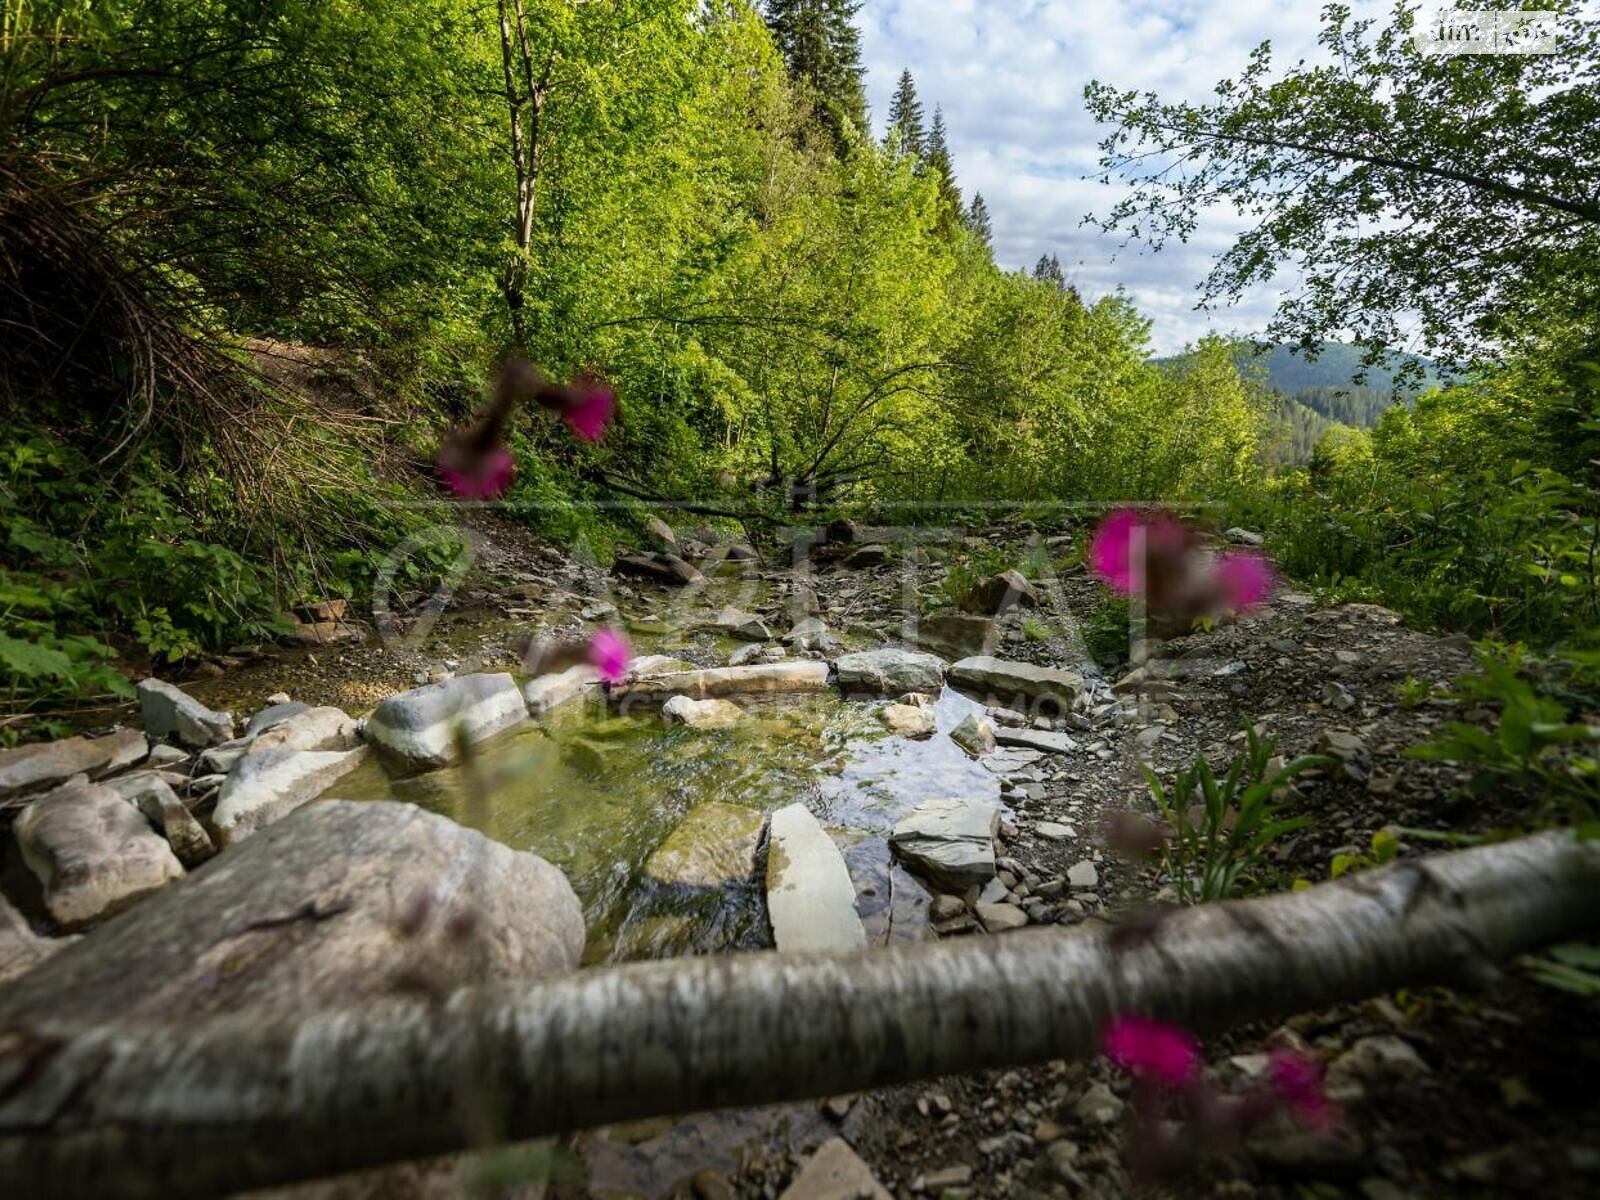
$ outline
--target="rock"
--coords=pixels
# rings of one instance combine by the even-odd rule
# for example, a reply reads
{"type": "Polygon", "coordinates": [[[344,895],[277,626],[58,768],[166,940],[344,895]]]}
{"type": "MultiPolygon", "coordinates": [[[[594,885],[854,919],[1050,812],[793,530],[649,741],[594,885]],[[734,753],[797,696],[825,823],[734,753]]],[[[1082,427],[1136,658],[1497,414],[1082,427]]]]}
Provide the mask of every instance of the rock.
{"type": "Polygon", "coordinates": [[[251,717],[243,732],[244,737],[251,738],[301,713],[309,711],[310,706],[304,703],[291,701],[285,697],[282,701],[273,700],[268,706],[251,717]]]}
{"type": "Polygon", "coordinates": [[[997,633],[994,618],[967,613],[947,612],[922,617],[916,624],[912,639],[921,646],[952,659],[989,654],[997,643],[997,633]]]}
{"type": "Polygon", "coordinates": [[[150,746],[150,751],[145,764],[153,768],[163,768],[174,767],[189,760],[189,753],[179,748],[162,743],[157,743],[150,746]]]}
{"type": "Polygon", "coordinates": [[[736,562],[760,562],[760,554],[751,544],[743,542],[732,542],[727,545],[725,553],[725,561],[736,562]]]}
{"type": "Polygon", "coordinates": [[[1117,1121],[1121,1116],[1125,1106],[1123,1101],[1113,1094],[1104,1082],[1098,1082],[1090,1086],[1074,1107],[1075,1114],[1086,1123],[1108,1125],[1117,1121]]]}
{"type": "Polygon", "coordinates": [[[826,541],[831,544],[852,544],[862,541],[862,529],[857,523],[841,518],[833,521],[826,528],[824,535],[826,541]]]}
{"type": "Polygon", "coordinates": [[[966,751],[980,757],[996,750],[997,736],[995,728],[991,722],[970,712],[951,732],[951,738],[966,751]]]}
{"type": "Polygon", "coordinates": [[[964,1163],[919,1175],[913,1185],[913,1191],[929,1193],[939,1198],[946,1189],[967,1187],[971,1182],[974,1170],[964,1163]]]}
{"type": "Polygon", "coordinates": [[[1048,753],[1063,753],[1078,749],[1078,743],[1066,733],[1050,731],[1002,727],[995,729],[995,737],[998,744],[1039,750],[1048,753]]]}
{"type": "MultiPolygon", "coordinates": [[[[108,1022],[182,1022],[207,1016],[259,1011],[281,1016],[319,1012],[426,986],[437,996],[473,983],[535,981],[578,966],[585,930],[578,900],[560,871],[534,855],[511,850],[446,818],[400,803],[327,801],[302,809],[48,960],[0,993],[0,1026],[36,1032],[108,1022]]],[[[143,826],[143,820],[119,799],[122,808],[143,826]]]]}
{"type": "Polygon", "coordinates": [[[671,586],[684,586],[704,582],[704,574],[676,554],[657,552],[620,554],[613,569],[618,574],[628,575],[671,586]]]}
{"type": "Polygon", "coordinates": [[[510,674],[469,674],[415,689],[382,701],[367,720],[364,736],[384,757],[406,771],[428,770],[451,764],[457,757],[457,727],[469,742],[480,741],[527,718],[529,707],[510,674]]]}
{"type": "Polygon", "coordinates": [[[1259,547],[1264,544],[1264,535],[1258,532],[1251,531],[1240,527],[1233,527],[1224,531],[1223,535],[1224,539],[1233,544],[1259,547]]]}
{"type": "Polygon", "coordinates": [[[202,773],[215,773],[226,774],[232,770],[248,751],[253,739],[239,738],[205,750],[198,756],[197,769],[202,773]]]}
{"type": "Polygon", "coordinates": [[[1017,696],[1036,702],[1052,702],[1063,711],[1069,711],[1084,687],[1081,675],[1063,670],[1004,660],[988,656],[977,656],[961,660],[950,668],[950,679],[952,683],[967,690],[990,695],[1012,707],[1029,707],[1009,702],[1017,696]]]}
{"type": "Polygon", "coordinates": [[[889,648],[843,655],[835,662],[840,690],[847,695],[895,695],[917,691],[938,692],[943,686],[945,663],[936,656],[923,652],[889,648]]]}
{"type": "Polygon", "coordinates": [[[155,772],[144,772],[136,776],[137,785],[115,789],[125,800],[134,805],[165,838],[180,862],[186,869],[193,869],[214,855],[217,849],[210,836],[170,787],[155,772]]]}
{"type": "Polygon", "coordinates": [[[937,723],[932,713],[921,707],[896,703],[888,706],[879,712],[879,718],[885,726],[898,735],[915,739],[930,737],[937,731],[937,723]]]}
{"type": "Polygon", "coordinates": [[[367,632],[365,627],[359,623],[329,620],[313,622],[299,622],[292,624],[282,639],[292,644],[303,646],[320,646],[359,643],[366,640],[367,632]]]}
{"type": "Polygon", "coordinates": [[[1040,821],[1034,826],[1034,831],[1037,835],[1050,841],[1062,841],[1075,839],[1077,835],[1075,830],[1070,826],[1048,821],[1040,821]]]}
{"type": "Polygon", "coordinates": [[[864,929],[855,908],[856,892],[842,854],[822,826],[803,804],[796,803],[772,813],[766,877],[768,911],[777,950],[790,953],[845,951],[861,948],[866,942],[864,929]]]}
{"type": "Polygon", "coordinates": [[[143,732],[131,729],[118,731],[99,738],[75,737],[27,745],[0,752],[0,802],[56,787],[80,774],[97,778],[135,764],[146,758],[151,748],[143,732]]]}
{"type": "Polygon", "coordinates": [[[1029,923],[1026,914],[1019,908],[1007,903],[980,903],[975,906],[975,914],[990,933],[998,933],[1025,927],[1029,923]]]}
{"type": "Polygon", "coordinates": [[[1318,736],[1316,745],[1319,752],[1344,760],[1355,758],[1366,753],[1365,741],[1355,733],[1332,729],[1323,729],[1318,736]]]}
{"type": "Polygon", "coordinates": [[[720,611],[715,620],[716,627],[723,632],[744,640],[754,642],[764,642],[772,639],[772,633],[765,623],[755,615],[735,607],[727,607],[720,611]]]}
{"type": "Polygon", "coordinates": [[[521,693],[528,715],[537,718],[545,717],[564,705],[599,688],[599,677],[594,668],[586,664],[578,664],[564,671],[535,677],[523,685],[521,693]]]}
{"type": "Polygon", "coordinates": [[[860,546],[841,561],[840,566],[847,570],[860,570],[880,566],[887,561],[889,554],[888,546],[879,544],[860,546]]]}
{"type": "Polygon", "coordinates": [[[974,586],[962,600],[962,607],[969,612],[993,616],[1001,614],[1013,607],[1035,608],[1041,604],[1041,597],[1033,585],[1017,571],[1009,570],[983,580],[974,586]]]}
{"type": "Polygon", "coordinates": [[[329,622],[341,620],[348,612],[348,599],[336,598],[319,602],[313,602],[298,606],[294,610],[295,615],[303,622],[329,622]]]}
{"type": "Polygon", "coordinates": [[[36,936],[24,917],[0,894],[0,986],[22,974],[74,940],[63,938],[53,939],[36,936]]]}
{"type": "Polygon", "coordinates": [[[670,673],[638,679],[611,690],[610,699],[620,704],[664,702],[677,694],[694,699],[721,698],[824,691],[827,687],[829,670],[826,662],[790,661],[777,663],[670,673]]]}
{"type": "Polygon", "coordinates": [[[232,714],[210,710],[178,688],[159,679],[152,677],[139,682],[137,688],[143,722],[150,739],[160,739],[172,734],[181,743],[192,748],[201,748],[232,739],[234,735],[232,714]]]}
{"type": "Polygon", "coordinates": [[[1399,1081],[1417,1079],[1431,1070],[1409,1043],[1394,1035],[1379,1035],[1361,1038],[1331,1063],[1328,1073],[1330,1089],[1351,1081],[1363,1084],[1386,1085],[1399,1081]]]}
{"type": "Polygon", "coordinates": [[[1098,871],[1095,864],[1091,861],[1086,859],[1075,863],[1068,871],[1066,876],[1067,884],[1074,889],[1091,889],[1097,887],[1099,883],[1098,871]]]}
{"type": "Polygon", "coordinates": [[[730,656],[728,664],[731,668],[757,663],[783,662],[788,656],[782,646],[758,643],[752,643],[736,649],[730,656]]]}
{"type": "Polygon", "coordinates": [[[897,853],[909,864],[949,890],[960,893],[973,886],[981,886],[996,875],[994,840],[999,828],[999,810],[987,804],[956,798],[930,800],[895,824],[890,840],[897,853]]]}
{"type": "Polygon", "coordinates": [[[256,736],[249,748],[249,753],[263,753],[271,750],[288,749],[323,751],[352,750],[362,745],[355,721],[341,709],[331,706],[319,706],[291,715],[256,736]]]}
{"type": "Polygon", "coordinates": [[[13,828],[24,863],[44,887],[44,904],[53,918],[66,928],[79,928],[119,912],[185,874],[169,844],[152,830],[142,815],[114,791],[78,778],[30,802],[17,818],[13,828]]]}
{"type": "Polygon", "coordinates": [[[824,622],[819,617],[807,616],[796,621],[783,640],[797,650],[816,650],[831,654],[838,653],[843,647],[842,641],[830,632],[824,622]]]}
{"type": "Polygon", "coordinates": [[[1058,1178],[1068,1184],[1082,1188],[1082,1178],[1075,1167],[1080,1151],[1076,1143],[1065,1140],[1058,1140],[1049,1144],[1046,1154],[1050,1166],[1058,1178]]]}
{"type": "Polygon", "coordinates": [[[961,916],[965,913],[966,909],[965,903],[961,897],[945,894],[941,894],[934,897],[929,906],[930,921],[939,922],[951,920],[961,916]]]}
{"type": "Polygon", "coordinates": [[[646,518],[645,525],[650,540],[658,550],[670,553],[677,553],[679,546],[677,535],[670,525],[660,518],[652,515],[646,518]]]}
{"type": "Polygon", "coordinates": [[[876,1180],[867,1166],[842,1138],[835,1137],[822,1144],[811,1157],[794,1181],[779,1195],[779,1200],[893,1200],[891,1194],[876,1180]]]}
{"type": "Polygon", "coordinates": [[[305,751],[290,749],[278,749],[248,753],[222,783],[210,822],[220,846],[226,849],[316,799],[366,759],[367,748],[349,751],[305,751]]]}
{"type": "Polygon", "coordinates": [[[271,706],[286,705],[292,703],[291,697],[285,692],[280,692],[267,696],[266,705],[271,706]]]}
{"type": "Polygon", "coordinates": [[[729,728],[743,719],[744,713],[736,704],[724,699],[695,700],[685,696],[677,696],[666,702],[661,711],[662,718],[670,725],[682,724],[690,728],[700,730],[729,728]]]}
{"type": "Polygon", "coordinates": [[[659,882],[678,886],[716,888],[747,881],[755,876],[760,839],[766,824],[765,814],[756,809],[715,801],[697,806],[647,860],[644,874],[659,882]]]}

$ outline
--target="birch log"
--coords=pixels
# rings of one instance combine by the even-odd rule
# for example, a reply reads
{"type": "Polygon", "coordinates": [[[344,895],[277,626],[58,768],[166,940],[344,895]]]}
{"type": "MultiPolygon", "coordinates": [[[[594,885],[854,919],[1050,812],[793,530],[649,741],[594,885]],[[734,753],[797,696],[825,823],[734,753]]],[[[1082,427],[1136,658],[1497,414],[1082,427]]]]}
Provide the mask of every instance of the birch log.
{"type": "Polygon", "coordinates": [[[397,997],[342,1011],[280,1019],[261,1011],[209,1018],[191,1027],[108,1025],[84,1029],[44,1011],[0,1030],[0,1196],[198,1197],[447,1152],[465,1147],[460,1081],[471,1078],[476,1112],[490,1099],[513,1140],[653,1115],[835,1094],[956,1072],[1088,1055],[1110,1015],[1139,1009],[1205,1032],[1412,985],[1473,979],[1491,962],[1600,926],[1600,846],[1555,833],[1390,866],[1297,893],[1183,910],[1137,935],[1103,926],[1043,930],[838,956],[729,955],[578,972],[537,984],[463,990],[439,1005],[397,997]]]}

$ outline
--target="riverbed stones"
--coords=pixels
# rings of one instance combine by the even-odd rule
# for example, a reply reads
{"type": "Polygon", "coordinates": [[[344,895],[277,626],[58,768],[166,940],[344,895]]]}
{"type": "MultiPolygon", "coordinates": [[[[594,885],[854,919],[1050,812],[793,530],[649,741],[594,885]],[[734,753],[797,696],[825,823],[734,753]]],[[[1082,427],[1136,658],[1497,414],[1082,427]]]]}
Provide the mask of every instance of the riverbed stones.
{"type": "Polygon", "coordinates": [[[881,566],[888,560],[889,551],[887,546],[879,544],[868,544],[860,547],[850,553],[841,561],[840,566],[847,570],[860,570],[881,566]]]}
{"type": "Polygon", "coordinates": [[[696,807],[647,860],[644,874],[662,884],[699,888],[717,888],[745,882],[754,877],[757,868],[759,844],[767,820],[760,810],[714,800],[696,807]]]}
{"type": "Polygon", "coordinates": [[[824,691],[828,685],[829,667],[824,661],[789,661],[772,664],[753,664],[744,666],[669,673],[635,680],[610,692],[612,699],[620,703],[658,703],[680,694],[693,699],[724,698],[824,691]]]}
{"type": "Polygon", "coordinates": [[[950,669],[950,681],[962,689],[990,696],[1012,707],[1026,707],[1011,703],[1012,698],[1022,697],[1035,702],[1051,702],[1067,712],[1083,689],[1083,677],[1073,672],[987,656],[974,656],[957,662],[950,669]]]}
{"type": "Polygon", "coordinates": [[[197,749],[231,740],[235,734],[232,714],[211,710],[177,687],[152,676],[136,684],[143,722],[150,739],[160,739],[172,735],[183,745],[197,749]]]}
{"type": "Polygon", "coordinates": [[[250,744],[249,753],[259,753],[279,749],[326,751],[352,750],[362,745],[355,721],[341,709],[333,706],[319,706],[295,713],[258,734],[250,744]]]}
{"type": "Polygon", "coordinates": [[[145,817],[114,791],[80,777],[32,801],[16,819],[14,830],[24,863],[43,887],[44,904],[52,917],[67,929],[81,928],[116,913],[181,877],[185,871],[168,843],[151,828],[145,817]]]}
{"type": "Polygon", "coordinates": [[[1077,749],[1078,743],[1068,735],[1060,732],[1000,726],[995,729],[995,738],[999,745],[1038,750],[1047,753],[1063,753],[1077,749]]]}
{"type": "Polygon", "coordinates": [[[766,876],[768,911],[777,950],[787,953],[850,951],[865,946],[865,932],[855,907],[856,893],[845,860],[824,828],[803,804],[795,803],[772,814],[766,876]]]}
{"type": "Polygon", "coordinates": [[[962,601],[962,607],[972,613],[994,616],[1004,613],[1015,607],[1035,608],[1041,604],[1041,598],[1036,588],[1016,570],[1008,570],[982,580],[971,588],[962,601]]]}
{"type": "Polygon", "coordinates": [[[670,525],[660,518],[652,515],[645,519],[646,530],[655,549],[669,553],[676,553],[679,548],[679,541],[675,532],[670,525]]]}
{"type": "Polygon", "coordinates": [[[749,643],[738,648],[729,656],[728,665],[733,668],[754,663],[771,663],[784,661],[788,656],[784,647],[775,644],[757,643],[749,643]]]}
{"type": "Polygon", "coordinates": [[[584,943],[583,910],[561,871],[532,854],[514,851],[448,819],[401,803],[324,801],[294,813],[41,964],[0,992],[0,1024],[41,1034],[87,1023],[189,1020],[211,1015],[258,1011],[281,1018],[415,991],[420,980],[437,995],[474,983],[532,981],[563,973],[578,966],[584,943]]]}
{"type": "Polygon", "coordinates": [[[366,747],[357,750],[328,752],[275,749],[247,754],[222,783],[211,823],[222,848],[232,846],[319,797],[363,762],[368,752],[366,747]]]}
{"type": "Polygon", "coordinates": [[[753,642],[765,642],[771,640],[772,634],[768,626],[756,615],[730,605],[719,612],[715,620],[715,626],[719,631],[742,640],[753,642]]]}
{"type": "Polygon", "coordinates": [[[913,640],[927,649],[952,659],[989,654],[995,647],[998,637],[995,621],[992,617],[961,612],[940,612],[923,617],[916,623],[913,640]]]}
{"type": "Polygon", "coordinates": [[[847,695],[893,696],[911,692],[937,692],[943,687],[946,665],[942,659],[924,652],[894,648],[883,648],[843,655],[836,660],[839,688],[847,695]]]}
{"type": "Polygon", "coordinates": [[[663,705],[661,714],[667,725],[683,725],[696,730],[725,729],[737,724],[744,718],[744,712],[731,701],[720,699],[695,700],[685,696],[675,696],[663,705]]]}
{"type": "Polygon", "coordinates": [[[270,703],[249,719],[242,736],[253,737],[292,717],[309,710],[311,706],[302,702],[285,699],[270,703]]]}
{"type": "Polygon", "coordinates": [[[931,737],[937,730],[937,723],[932,713],[922,706],[897,703],[886,707],[878,714],[881,722],[892,732],[900,736],[915,739],[931,737]]]}
{"type": "Polygon", "coordinates": [[[146,758],[150,745],[142,732],[130,729],[117,731],[99,738],[74,737],[24,746],[0,752],[0,802],[53,788],[81,774],[97,778],[135,764],[146,758]]]}
{"type": "Polygon", "coordinates": [[[696,568],[675,553],[653,552],[625,553],[619,556],[613,569],[616,573],[644,579],[669,586],[680,587],[704,582],[704,575],[696,568]]]}
{"type": "Polygon", "coordinates": [[[892,1200],[892,1195],[875,1179],[870,1169],[842,1137],[834,1137],[821,1145],[806,1163],[798,1176],[779,1196],[778,1200],[892,1200]]]}
{"type": "Polygon", "coordinates": [[[890,840],[896,852],[914,869],[950,892],[960,893],[971,887],[980,887],[996,876],[994,841],[999,829],[1000,811],[993,806],[961,798],[939,798],[925,803],[895,824],[890,840]]]}
{"type": "Polygon", "coordinates": [[[599,685],[599,675],[589,664],[577,664],[564,671],[542,675],[530,680],[523,685],[521,691],[528,714],[536,718],[545,717],[566,704],[590,692],[599,685]]]}
{"type": "Polygon", "coordinates": [[[134,805],[165,838],[182,865],[191,870],[217,853],[216,846],[210,836],[169,785],[156,772],[142,772],[130,778],[129,784],[114,788],[125,800],[134,805]]]}
{"type": "Polygon", "coordinates": [[[994,725],[988,720],[970,712],[951,732],[950,736],[956,743],[969,753],[980,757],[996,750],[997,736],[994,725]]]}
{"type": "Polygon", "coordinates": [[[1099,875],[1096,865],[1090,860],[1081,860],[1073,865],[1068,871],[1066,875],[1067,884],[1074,889],[1081,890],[1093,889],[1099,885],[1099,875]]]}
{"type": "Polygon", "coordinates": [[[1011,904],[1003,902],[985,903],[981,902],[975,905],[974,912],[989,933],[999,933],[1022,928],[1028,924],[1028,919],[1023,910],[1011,904]]]}
{"type": "Polygon", "coordinates": [[[457,758],[457,725],[470,743],[480,741],[527,718],[529,707],[510,674],[469,674],[435,683],[383,700],[366,722],[365,737],[387,759],[407,771],[431,770],[451,764],[457,758]]]}

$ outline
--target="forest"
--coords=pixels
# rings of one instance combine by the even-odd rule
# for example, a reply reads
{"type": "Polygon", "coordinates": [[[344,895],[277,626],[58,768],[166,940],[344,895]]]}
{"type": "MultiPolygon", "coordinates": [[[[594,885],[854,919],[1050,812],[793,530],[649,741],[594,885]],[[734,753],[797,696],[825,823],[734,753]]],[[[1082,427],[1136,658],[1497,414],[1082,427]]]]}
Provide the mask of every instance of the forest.
{"type": "Polygon", "coordinates": [[[1202,101],[1092,78],[1077,101],[1096,128],[1098,204],[1082,224],[1155,259],[1235,221],[1191,299],[1221,321],[1179,350],[1126,286],[1095,293],[1048,247],[1031,266],[1003,258],[996,215],[954,149],[965,96],[932,94],[912,60],[872,112],[861,0],[3,0],[0,43],[0,1188],[13,1195],[228,1195],[354,1172],[351,1195],[1180,1196],[1576,1195],[1595,1185],[1600,1112],[1581,1074],[1598,1066],[1600,736],[1600,20],[1588,4],[1553,2],[1548,50],[1430,55],[1417,6],[1325,5],[1312,52],[1206,64],[1202,101]],[[1268,296],[1270,322],[1226,333],[1229,305],[1268,296]]]}

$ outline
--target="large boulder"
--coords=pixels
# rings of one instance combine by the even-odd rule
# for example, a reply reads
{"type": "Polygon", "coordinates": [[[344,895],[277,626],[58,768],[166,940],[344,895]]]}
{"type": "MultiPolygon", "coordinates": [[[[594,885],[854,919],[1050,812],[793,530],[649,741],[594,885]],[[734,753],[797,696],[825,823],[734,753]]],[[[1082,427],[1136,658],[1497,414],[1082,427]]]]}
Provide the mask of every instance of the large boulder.
{"type": "Polygon", "coordinates": [[[82,1023],[190,1020],[214,1014],[307,1013],[424,987],[441,996],[462,985],[539,979],[577,967],[584,943],[583,912],[561,871],[534,855],[514,851],[443,817],[400,803],[328,801],[305,808],[43,963],[0,993],[0,1028],[28,1028],[41,1035],[82,1023]]]}
{"type": "Polygon", "coordinates": [[[663,703],[674,696],[683,695],[693,699],[724,698],[824,691],[828,684],[829,669],[826,663],[817,661],[790,661],[777,663],[670,673],[640,678],[611,691],[612,700],[622,704],[645,703],[663,703]]]}
{"type": "Polygon", "coordinates": [[[803,804],[795,803],[772,814],[766,878],[768,911],[778,951],[799,953],[855,950],[865,945],[865,932],[855,908],[856,892],[843,856],[822,826],[803,804]]]}
{"type": "Polygon", "coordinates": [[[991,653],[999,639],[993,617],[956,612],[941,612],[922,617],[916,623],[912,638],[918,645],[950,659],[956,659],[991,653]]]}
{"type": "Polygon", "coordinates": [[[900,703],[888,705],[878,713],[879,719],[891,732],[907,738],[918,739],[930,737],[937,731],[937,722],[932,712],[922,706],[900,703]]]}
{"type": "Polygon", "coordinates": [[[738,724],[744,717],[743,711],[733,702],[722,699],[695,700],[685,696],[677,696],[669,700],[662,708],[662,716],[668,725],[680,724],[693,729],[723,729],[738,724]]]}
{"type": "Polygon", "coordinates": [[[101,738],[75,737],[28,745],[0,752],[0,802],[56,787],[81,774],[97,778],[142,761],[150,751],[145,734],[137,730],[120,730],[101,738]]]}
{"type": "Polygon", "coordinates": [[[291,749],[315,751],[338,751],[355,749],[362,743],[355,721],[340,708],[329,706],[307,708],[290,715],[256,735],[250,746],[250,753],[260,753],[277,749],[291,749]]]}
{"type": "Polygon", "coordinates": [[[211,710],[180,689],[152,676],[136,685],[143,721],[150,738],[158,740],[173,734],[181,744],[194,748],[201,748],[230,740],[235,735],[232,714],[211,710]]]}
{"type": "Polygon", "coordinates": [[[950,682],[964,690],[991,697],[1010,708],[1023,709],[1029,707],[1029,702],[1054,704],[1063,711],[1069,710],[1083,688],[1083,678],[1076,673],[1027,663],[1004,660],[989,656],[975,656],[958,661],[950,669],[950,682]]]}
{"type": "Polygon", "coordinates": [[[695,808],[646,861],[645,875],[663,884],[700,888],[717,888],[750,880],[756,872],[759,845],[767,818],[760,810],[713,800],[695,808]]]}
{"type": "Polygon", "coordinates": [[[1040,606],[1041,598],[1034,585],[1014,569],[986,578],[972,587],[962,601],[962,607],[972,613],[997,616],[1016,606],[1031,608],[1040,606]]]}
{"type": "Polygon", "coordinates": [[[936,656],[924,652],[891,648],[845,654],[835,661],[839,687],[847,695],[898,695],[910,692],[938,693],[943,686],[946,663],[936,656]]]}
{"type": "Polygon", "coordinates": [[[969,713],[951,732],[950,736],[956,743],[969,753],[979,757],[992,753],[997,747],[997,735],[995,727],[991,721],[974,713],[969,713]]]}
{"type": "Polygon", "coordinates": [[[55,920],[68,929],[83,927],[116,913],[185,874],[183,868],[167,842],[153,830],[142,814],[114,791],[79,778],[32,801],[17,818],[14,830],[23,861],[42,885],[45,906],[55,920]]]}
{"type": "Polygon", "coordinates": [[[613,567],[616,573],[640,578],[670,586],[684,586],[704,582],[704,576],[699,570],[675,554],[656,552],[621,554],[613,567]]]}
{"type": "Polygon", "coordinates": [[[949,891],[959,893],[973,886],[980,886],[996,876],[994,841],[999,829],[1000,811],[991,805],[957,798],[942,798],[926,802],[896,824],[889,840],[896,851],[913,869],[949,891]]]}
{"type": "Polygon", "coordinates": [[[423,771],[450,765],[457,757],[457,727],[463,731],[468,742],[480,741],[528,718],[528,705],[510,674],[468,674],[415,689],[382,701],[367,720],[364,737],[388,760],[406,771],[423,771]]]}
{"type": "Polygon", "coordinates": [[[220,844],[226,849],[316,799],[363,762],[368,752],[365,747],[351,751],[308,751],[280,749],[248,753],[222,783],[210,822],[220,844]]]}

